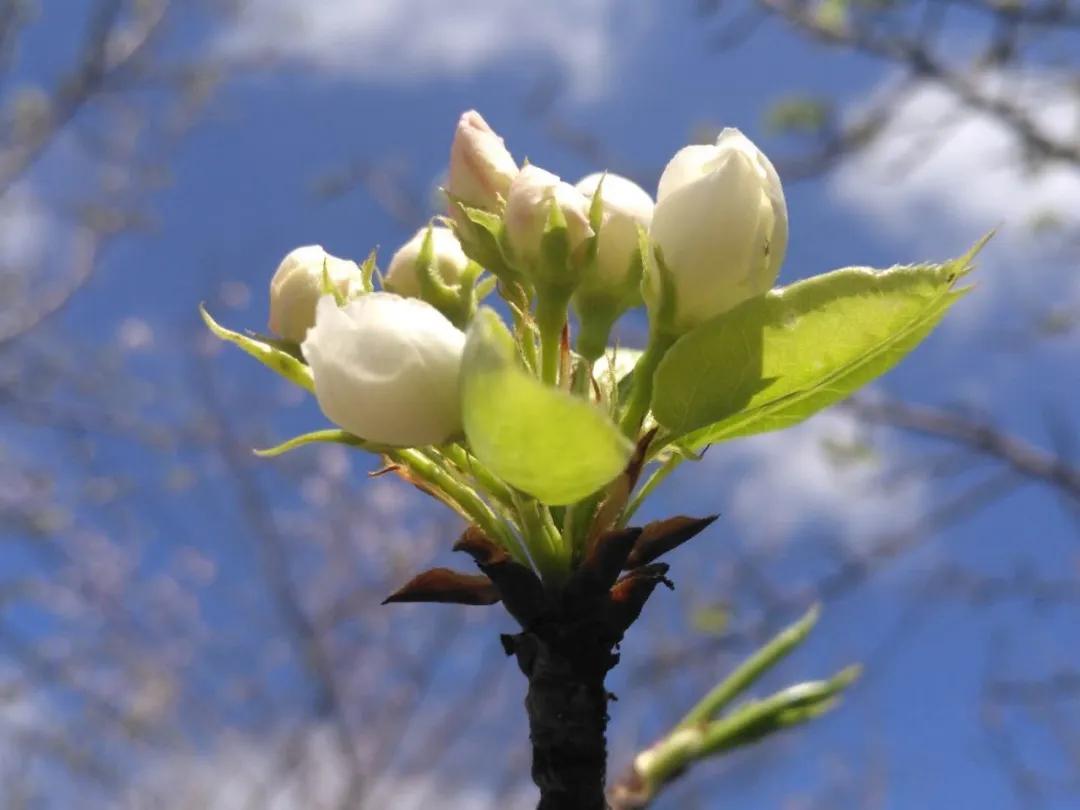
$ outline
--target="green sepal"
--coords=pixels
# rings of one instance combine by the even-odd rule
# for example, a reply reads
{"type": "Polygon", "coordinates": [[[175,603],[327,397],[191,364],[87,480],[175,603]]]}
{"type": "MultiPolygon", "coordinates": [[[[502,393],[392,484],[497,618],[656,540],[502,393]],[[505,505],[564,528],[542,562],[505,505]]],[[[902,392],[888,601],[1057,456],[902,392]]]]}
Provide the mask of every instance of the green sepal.
{"type": "Polygon", "coordinates": [[[270,448],[254,450],[255,455],[265,458],[278,456],[302,446],[318,443],[335,443],[351,446],[374,453],[383,453],[389,448],[366,441],[347,432],[339,429],[326,429],[305,434],[293,438],[270,448]]]}
{"type": "MultiPolygon", "coordinates": [[[[549,203],[546,222],[540,241],[540,248],[536,267],[531,268],[531,275],[538,289],[542,286],[553,287],[565,290],[572,290],[576,283],[574,270],[571,266],[571,255],[566,217],[559,205],[553,198],[549,203]]],[[[569,291],[565,296],[569,299],[569,291]]]]}
{"type": "Polygon", "coordinates": [[[266,341],[240,334],[219,325],[209,314],[204,305],[200,304],[200,313],[205,323],[212,333],[219,338],[234,344],[278,374],[308,391],[314,393],[313,375],[310,368],[293,354],[266,341]]]}
{"type": "Polygon", "coordinates": [[[322,268],[321,280],[322,292],[323,295],[331,295],[339,307],[343,306],[346,302],[346,296],[333,282],[330,277],[328,267],[328,259],[324,257],[322,268]]]}
{"type": "Polygon", "coordinates": [[[464,277],[454,284],[448,284],[439,271],[434,251],[433,226],[429,224],[422,242],[421,249],[417,257],[415,269],[419,283],[421,298],[438,310],[459,329],[464,329],[474,313],[475,301],[472,288],[476,278],[480,271],[479,265],[471,260],[464,277]]]}
{"type": "Polygon", "coordinates": [[[376,261],[377,249],[372,249],[368,256],[360,266],[360,275],[361,283],[360,288],[363,293],[370,293],[374,291],[374,287],[373,278],[377,270],[376,261]]]}
{"type": "Polygon", "coordinates": [[[499,215],[467,205],[450,193],[444,191],[451,207],[458,215],[447,219],[448,225],[453,229],[467,256],[479,264],[501,280],[522,284],[524,280],[521,274],[515,270],[505,247],[506,243],[504,223],[499,215]]]}
{"type": "Polygon", "coordinates": [[[604,211],[603,207],[602,194],[603,186],[607,176],[607,172],[604,172],[592,197],[588,215],[590,226],[595,234],[599,232],[603,223],[603,215],[604,211]]]}
{"type": "Polygon", "coordinates": [[[269,335],[251,330],[244,330],[244,336],[248,338],[268,345],[290,355],[302,363],[306,363],[301,350],[300,344],[294,341],[272,335],[269,335]]]}
{"type": "Polygon", "coordinates": [[[647,233],[639,226],[639,247],[642,257],[643,266],[642,285],[647,284],[649,268],[653,270],[660,286],[660,302],[657,311],[650,313],[650,325],[653,330],[666,334],[678,334],[675,319],[678,292],[674,281],[674,277],[665,260],[662,251],[658,245],[653,245],[647,233]]]}

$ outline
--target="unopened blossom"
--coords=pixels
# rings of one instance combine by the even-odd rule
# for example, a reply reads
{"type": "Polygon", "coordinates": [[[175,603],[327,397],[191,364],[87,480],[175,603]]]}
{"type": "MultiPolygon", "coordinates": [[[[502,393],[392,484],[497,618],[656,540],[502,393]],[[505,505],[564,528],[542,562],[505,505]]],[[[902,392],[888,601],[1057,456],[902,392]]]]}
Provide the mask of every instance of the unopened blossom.
{"type": "Polygon", "coordinates": [[[324,292],[324,267],[332,286],[345,296],[349,291],[351,283],[360,277],[359,267],[354,262],[329,255],[319,244],[295,248],[281,262],[270,282],[270,303],[269,328],[272,333],[291,341],[301,342],[314,322],[317,303],[324,292]]]}
{"type": "Polygon", "coordinates": [[[478,112],[472,110],[463,114],[459,120],[451,148],[447,189],[452,196],[468,206],[493,211],[500,207],[501,201],[506,199],[511,182],[518,172],[518,167],[503,141],[478,112]]]}
{"type": "Polygon", "coordinates": [[[602,180],[601,195],[603,218],[598,234],[596,272],[588,281],[589,287],[608,287],[616,289],[623,286],[633,272],[634,258],[639,245],[638,227],[648,229],[653,215],[654,203],[648,193],[633,181],[616,174],[593,173],[579,181],[575,186],[590,202],[602,180]]]}
{"type": "Polygon", "coordinates": [[[524,167],[510,185],[504,219],[508,239],[516,259],[527,268],[539,259],[542,239],[550,218],[553,205],[559,209],[566,224],[567,247],[571,253],[593,234],[588,215],[589,202],[581,191],[553,174],[532,164],[524,167]]]}
{"type": "MultiPolygon", "coordinates": [[[[769,159],[737,129],[724,129],[714,145],[685,146],[669,162],[660,180],[650,235],[671,275],[675,297],[671,330],[682,332],[751,298],[766,293],[775,282],[786,251],[788,235],[787,209],[779,177],[769,159]]],[[[656,273],[649,273],[643,291],[646,302],[653,312],[660,311],[662,288],[656,273]]]]}
{"type": "Polygon", "coordinates": [[[461,433],[463,428],[458,380],[465,335],[432,306],[420,300],[379,291],[358,298],[340,308],[329,295],[319,301],[316,322],[301,347],[312,371],[316,396],[323,413],[336,424],[356,436],[380,444],[410,447],[441,444],[461,433]]]}
{"type": "MultiPolygon", "coordinates": [[[[384,284],[387,290],[406,297],[421,297],[421,286],[419,260],[429,228],[423,227],[393,255],[387,271],[384,284]]],[[[434,267],[440,279],[448,285],[453,285],[467,268],[469,261],[452,229],[440,226],[431,227],[434,267]]]]}

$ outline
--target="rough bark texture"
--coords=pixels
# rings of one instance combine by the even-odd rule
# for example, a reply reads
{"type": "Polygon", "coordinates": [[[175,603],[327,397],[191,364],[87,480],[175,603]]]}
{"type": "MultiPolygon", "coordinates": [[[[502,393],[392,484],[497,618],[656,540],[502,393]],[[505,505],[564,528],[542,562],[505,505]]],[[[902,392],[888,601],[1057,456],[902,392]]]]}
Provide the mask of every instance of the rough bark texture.
{"type": "Polygon", "coordinates": [[[604,685],[606,674],[619,660],[616,648],[628,627],[636,620],[653,590],[660,584],[673,587],[666,577],[668,566],[662,562],[635,566],[620,578],[620,573],[643,531],[636,528],[600,533],[566,585],[556,591],[546,590],[533,571],[514,561],[476,527],[469,527],[454,548],[469,554],[488,578],[506,608],[523,629],[520,633],[501,637],[507,654],[514,656],[529,682],[526,702],[533,753],[532,776],[542,795],[537,810],[609,810],[605,797],[607,707],[610,696],[604,685]]]}
{"type": "Polygon", "coordinates": [[[525,704],[528,713],[533,754],[532,777],[542,793],[538,810],[606,810],[605,790],[607,705],[609,697],[604,685],[605,675],[618,660],[613,648],[618,639],[612,638],[607,628],[595,621],[579,621],[575,623],[545,623],[538,628],[503,638],[508,650],[515,655],[529,683],[525,704]]]}

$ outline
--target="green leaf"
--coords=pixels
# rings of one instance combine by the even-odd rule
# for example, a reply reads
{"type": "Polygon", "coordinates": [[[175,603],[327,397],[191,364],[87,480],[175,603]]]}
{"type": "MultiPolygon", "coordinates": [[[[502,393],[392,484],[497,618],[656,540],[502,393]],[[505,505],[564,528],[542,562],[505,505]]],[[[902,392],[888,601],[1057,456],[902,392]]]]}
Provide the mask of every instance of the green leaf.
{"type": "Polygon", "coordinates": [[[760,679],[763,675],[804,642],[817,622],[820,614],[820,608],[815,604],[795,623],[786,628],[739,665],[731,674],[709,692],[680,722],[678,728],[690,728],[707,722],[760,679]]]}
{"type": "Polygon", "coordinates": [[[521,277],[511,266],[503,249],[505,242],[505,228],[501,217],[497,214],[468,206],[449,192],[444,191],[451,205],[457,208],[462,216],[449,219],[448,224],[453,228],[466,255],[500,279],[507,283],[520,281],[521,277]]]}
{"type": "Polygon", "coordinates": [[[731,438],[786,428],[839,401],[888,370],[932,331],[949,307],[968,290],[955,288],[956,282],[971,270],[971,261],[985,240],[963,257],[946,263],[897,267],[879,272],[864,268],[847,268],[802,281],[753,300],[705,323],[677,341],[656,370],[653,409],[654,417],[690,450],[731,438]]]}
{"type": "Polygon", "coordinates": [[[811,135],[821,133],[828,125],[832,119],[833,111],[827,100],[805,95],[794,95],[777,100],[766,112],[766,125],[771,132],[780,133],[795,133],[811,135]]]}
{"type": "Polygon", "coordinates": [[[379,445],[373,444],[340,429],[326,429],[297,436],[271,448],[254,450],[255,455],[265,458],[276,457],[299,447],[315,443],[337,443],[351,446],[377,453],[382,451],[379,445]]]}
{"type": "Polygon", "coordinates": [[[310,392],[314,392],[312,372],[308,366],[292,354],[262,339],[246,336],[220,326],[209,314],[204,306],[200,304],[200,313],[207,326],[214,335],[223,340],[233,343],[268,367],[287,379],[310,392]]]}
{"type": "Polygon", "coordinates": [[[850,14],[850,0],[823,0],[818,5],[816,12],[816,21],[819,27],[830,32],[841,33],[847,28],[850,14]]]}
{"type": "Polygon", "coordinates": [[[634,448],[603,411],[587,401],[539,382],[519,365],[513,338],[492,309],[482,308],[470,327],[462,367],[462,392],[465,431],[473,454],[506,482],[550,505],[568,505],[598,490],[622,472],[634,448]]]}

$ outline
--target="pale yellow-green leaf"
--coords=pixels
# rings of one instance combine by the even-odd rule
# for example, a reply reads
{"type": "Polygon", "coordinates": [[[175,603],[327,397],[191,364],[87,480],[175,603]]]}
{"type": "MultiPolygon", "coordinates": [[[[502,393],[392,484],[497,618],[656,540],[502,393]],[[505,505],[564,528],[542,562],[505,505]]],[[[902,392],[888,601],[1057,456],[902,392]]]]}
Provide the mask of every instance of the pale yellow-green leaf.
{"type": "Polygon", "coordinates": [[[973,256],[974,251],[948,263],[898,267],[880,272],[864,268],[847,268],[802,281],[747,303],[704,324],[678,340],[665,356],[655,375],[653,413],[658,422],[680,438],[680,444],[693,449],[735,437],[781,429],[803,420],[889,370],[933,329],[951,305],[967,291],[955,288],[957,281],[970,271],[973,256]]]}
{"type": "Polygon", "coordinates": [[[238,333],[221,326],[210,316],[205,307],[200,305],[200,313],[207,326],[214,335],[221,339],[232,343],[280,375],[310,392],[314,392],[314,385],[311,371],[309,367],[291,354],[263,340],[238,333]]]}
{"type": "Polygon", "coordinates": [[[504,481],[549,505],[567,505],[591,494],[615,478],[625,467],[633,448],[604,411],[586,400],[544,384],[524,370],[519,363],[513,339],[494,311],[483,307],[470,326],[462,368],[462,390],[465,431],[473,454],[504,481]]]}

